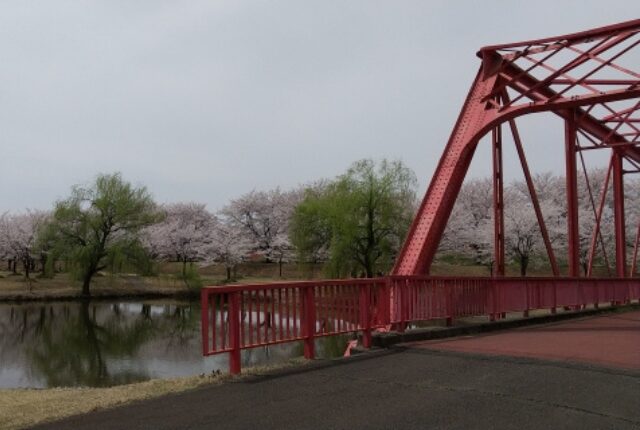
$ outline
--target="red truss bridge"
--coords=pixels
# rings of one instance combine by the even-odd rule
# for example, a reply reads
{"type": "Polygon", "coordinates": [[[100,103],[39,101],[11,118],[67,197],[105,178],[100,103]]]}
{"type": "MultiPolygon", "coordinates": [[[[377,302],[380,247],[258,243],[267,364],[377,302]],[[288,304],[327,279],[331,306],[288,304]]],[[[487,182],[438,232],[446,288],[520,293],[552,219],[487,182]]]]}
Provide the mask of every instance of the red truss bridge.
{"type": "Polygon", "coordinates": [[[384,278],[316,281],[204,288],[202,292],[202,341],[204,354],[229,353],[231,373],[240,372],[242,349],[287,342],[303,341],[306,358],[314,357],[314,341],[317,337],[360,331],[365,348],[370,345],[372,330],[390,326],[402,330],[410,322],[446,319],[449,324],[454,318],[488,315],[492,320],[507,312],[523,312],[525,316],[532,310],[621,304],[640,299],[640,279],[636,274],[640,233],[639,221],[630,259],[627,254],[624,177],[640,171],[640,19],[569,35],[487,47],[479,49],[480,66],[424,198],[391,274],[384,278]],[[493,164],[494,274],[483,278],[429,276],[429,271],[444,230],[480,139],[490,134],[493,164]],[[568,273],[564,277],[560,272],[537,196],[516,122],[519,117],[548,111],[560,117],[564,125],[564,142],[559,142],[558,152],[563,154],[566,162],[567,253],[568,273]],[[503,135],[506,131],[511,134],[527,185],[553,275],[545,278],[505,277],[505,253],[503,203],[503,135]],[[609,187],[614,205],[615,277],[595,278],[591,276],[595,256],[599,251],[609,265],[600,227],[609,187]],[[595,221],[591,236],[586,274],[581,276],[577,188],[579,168],[583,170],[595,221]],[[611,154],[606,179],[600,192],[591,189],[582,152],[592,150],[606,151],[611,154]]]}

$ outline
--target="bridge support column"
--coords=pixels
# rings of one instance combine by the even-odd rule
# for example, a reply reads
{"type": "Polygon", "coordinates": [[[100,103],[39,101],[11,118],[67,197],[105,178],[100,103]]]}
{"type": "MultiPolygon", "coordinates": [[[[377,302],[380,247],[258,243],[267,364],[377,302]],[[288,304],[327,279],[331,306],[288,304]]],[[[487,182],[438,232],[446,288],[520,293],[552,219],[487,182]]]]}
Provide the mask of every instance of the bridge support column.
{"type": "Polygon", "coordinates": [[[613,155],[613,167],[612,171],[613,175],[614,218],[616,251],[616,276],[620,278],[626,277],[626,249],[625,226],[624,191],[624,185],[622,155],[619,152],[614,150],[613,155]]]}
{"type": "MultiPolygon", "coordinates": [[[[494,232],[494,256],[493,277],[503,277],[505,274],[505,259],[504,226],[504,188],[502,140],[502,131],[500,125],[492,130],[492,150],[493,172],[493,198],[494,232]]],[[[490,320],[494,321],[500,314],[491,313],[490,320]]]]}
{"type": "Polygon", "coordinates": [[[629,276],[630,278],[635,276],[636,269],[637,265],[638,254],[638,250],[640,243],[640,220],[639,220],[637,228],[636,236],[634,244],[633,258],[632,260],[630,272],[629,276]]]}
{"type": "Polygon", "coordinates": [[[499,126],[493,129],[492,134],[493,174],[493,199],[494,221],[494,259],[495,259],[493,275],[500,277],[505,275],[505,255],[504,232],[504,224],[503,167],[502,142],[502,134],[501,127],[499,126]]]}
{"type": "Polygon", "coordinates": [[[567,237],[568,247],[568,276],[577,278],[580,274],[579,245],[578,206],[577,175],[576,127],[575,115],[575,111],[572,111],[569,119],[565,120],[565,147],[566,169],[566,185],[567,207],[567,225],[568,233],[567,237]]]}

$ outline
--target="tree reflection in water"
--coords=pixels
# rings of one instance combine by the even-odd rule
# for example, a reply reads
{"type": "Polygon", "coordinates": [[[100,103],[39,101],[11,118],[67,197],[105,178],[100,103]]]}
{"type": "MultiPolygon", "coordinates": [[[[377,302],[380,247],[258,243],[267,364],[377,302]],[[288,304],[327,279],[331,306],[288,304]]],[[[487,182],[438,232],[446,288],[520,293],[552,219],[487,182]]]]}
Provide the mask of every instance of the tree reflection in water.
{"type": "Polygon", "coordinates": [[[135,364],[137,352],[151,343],[164,344],[161,354],[178,345],[184,346],[198,337],[198,304],[189,303],[152,305],[148,304],[75,302],[71,303],[13,305],[0,307],[0,327],[3,334],[0,340],[0,360],[5,363],[20,364],[28,369],[30,379],[39,379],[42,386],[108,386],[145,380],[151,377],[142,363],[135,364]]]}
{"type": "Polygon", "coordinates": [[[74,306],[74,312],[65,312],[62,319],[37,324],[40,329],[35,341],[26,351],[32,365],[32,370],[44,377],[47,386],[107,386],[149,379],[145,372],[123,371],[113,374],[108,367],[108,358],[132,357],[137,351],[153,334],[155,328],[152,322],[144,319],[135,319],[129,322],[124,320],[119,312],[119,306],[115,304],[112,313],[101,323],[96,317],[97,308],[86,301],[74,306]]]}
{"type": "MultiPolygon", "coordinates": [[[[203,358],[200,351],[200,302],[153,301],[147,302],[98,302],[35,303],[0,305],[0,387],[110,386],[161,377],[172,377],[209,373],[217,369],[225,370],[227,366],[227,354],[203,358]]],[[[274,364],[285,361],[289,358],[302,355],[302,343],[287,343],[244,350],[242,356],[244,367],[274,364]]],[[[343,336],[317,339],[317,356],[326,358],[342,355],[347,339],[343,336]]]]}

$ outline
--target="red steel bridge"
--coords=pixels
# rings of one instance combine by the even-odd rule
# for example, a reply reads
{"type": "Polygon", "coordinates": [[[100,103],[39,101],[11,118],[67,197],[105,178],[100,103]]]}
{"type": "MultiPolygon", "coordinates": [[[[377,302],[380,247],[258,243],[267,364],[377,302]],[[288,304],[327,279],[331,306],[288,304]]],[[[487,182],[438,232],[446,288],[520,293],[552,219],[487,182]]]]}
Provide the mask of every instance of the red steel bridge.
{"type": "Polygon", "coordinates": [[[332,280],[204,288],[202,292],[202,341],[204,354],[230,353],[230,372],[239,373],[241,349],[303,340],[305,357],[313,358],[315,338],[360,331],[365,348],[370,345],[372,330],[391,327],[401,330],[410,322],[444,319],[449,323],[455,318],[487,315],[493,320],[508,312],[523,312],[526,317],[531,310],[620,304],[640,299],[640,279],[636,274],[640,233],[640,221],[630,248],[626,233],[624,177],[640,171],[640,19],[568,35],[485,47],[478,52],[480,66],[433,177],[391,274],[387,278],[332,280]],[[480,139],[491,135],[493,179],[494,263],[493,277],[429,277],[429,271],[442,235],[480,139]],[[566,275],[560,272],[526,158],[516,121],[518,117],[551,111],[564,123],[564,141],[561,148],[566,164],[567,255],[568,269],[566,275]],[[538,222],[553,276],[541,278],[523,277],[505,277],[505,243],[503,207],[503,132],[511,134],[538,222]],[[581,273],[578,213],[578,179],[581,167],[584,174],[595,222],[591,236],[586,274],[581,273]],[[582,152],[592,150],[606,151],[611,157],[602,190],[591,190],[582,152]],[[600,228],[605,202],[611,187],[614,209],[615,255],[608,256],[600,228]],[[614,277],[592,278],[593,263],[597,253],[601,253],[608,266],[611,256],[615,262],[614,277]],[[628,248],[633,250],[630,259],[627,255],[628,248]]]}

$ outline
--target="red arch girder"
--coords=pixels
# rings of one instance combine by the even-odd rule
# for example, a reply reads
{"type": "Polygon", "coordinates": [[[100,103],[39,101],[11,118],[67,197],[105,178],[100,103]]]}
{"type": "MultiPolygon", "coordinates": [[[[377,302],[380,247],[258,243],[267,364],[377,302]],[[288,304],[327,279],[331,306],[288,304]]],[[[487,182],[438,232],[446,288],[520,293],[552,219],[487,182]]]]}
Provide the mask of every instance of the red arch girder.
{"type": "Polygon", "coordinates": [[[482,60],[482,64],[465,102],[446,147],[393,270],[395,275],[415,275],[428,273],[443,232],[479,140],[492,129],[519,116],[540,112],[552,112],[567,120],[575,118],[577,130],[589,138],[594,147],[616,147],[617,152],[635,166],[640,165],[640,130],[634,125],[640,104],[618,106],[618,102],[640,98],[640,73],[618,62],[639,52],[640,40],[640,19],[628,22],[565,36],[482,48],[478,54],[482,60]],[[561,61],[554,61],[567,53],[575,54],[561,61]],[[517,63],[524,61],[533,64],[526,67],[517,63]]]}

